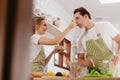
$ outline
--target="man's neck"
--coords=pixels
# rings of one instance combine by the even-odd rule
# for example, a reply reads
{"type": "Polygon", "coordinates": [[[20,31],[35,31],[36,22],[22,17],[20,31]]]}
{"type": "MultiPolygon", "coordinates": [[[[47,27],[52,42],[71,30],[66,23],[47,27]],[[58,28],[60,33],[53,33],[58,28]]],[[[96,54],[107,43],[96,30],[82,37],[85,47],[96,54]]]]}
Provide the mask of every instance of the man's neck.
{"type": "Polygon", "coordinates": [[[91,21],[90,21],[86,24],[85,29],[86,27],[86,31],[90,30],[93,26],[94,28],[94,23],[91,21]]]}

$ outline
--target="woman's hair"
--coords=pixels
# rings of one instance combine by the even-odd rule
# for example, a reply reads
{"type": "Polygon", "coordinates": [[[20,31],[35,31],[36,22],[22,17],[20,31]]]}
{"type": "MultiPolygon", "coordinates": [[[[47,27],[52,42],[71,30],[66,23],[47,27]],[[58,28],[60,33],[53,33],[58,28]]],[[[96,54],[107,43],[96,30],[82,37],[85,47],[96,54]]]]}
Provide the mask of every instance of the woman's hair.
{"type": "Polygon", "coordinates": [[[90,13],[87,11],[88,10],[83,7],[79,7],[81,8],[78,8],[74,10],[74,14],[78,12],[80,13],[80,15],[84,16],[86,13],[88,16],[90,20],[91,18],[91,17],[90,13]]]}
{"type": "Polygon", "coordinates": [[[32,21],[33,27],[33,34],[35,31],[35,25],[40,25],[43,20],[45,20],[45,17],[33,17],[32,21]]]}

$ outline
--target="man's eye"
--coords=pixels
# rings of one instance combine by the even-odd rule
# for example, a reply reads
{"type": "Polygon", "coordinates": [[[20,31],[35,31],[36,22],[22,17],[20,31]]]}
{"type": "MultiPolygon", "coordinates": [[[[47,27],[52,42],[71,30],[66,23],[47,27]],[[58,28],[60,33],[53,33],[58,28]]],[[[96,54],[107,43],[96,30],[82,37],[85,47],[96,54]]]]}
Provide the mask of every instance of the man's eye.
{"type": "Polygon", "coordinates": [[[77,17],[74,19],[78,20],[80,18],[77,17]]]}
{"type": "Polygon", "coordinates": [[[47,24],[44,24],[44,26],[47,26],[47,24]]]}

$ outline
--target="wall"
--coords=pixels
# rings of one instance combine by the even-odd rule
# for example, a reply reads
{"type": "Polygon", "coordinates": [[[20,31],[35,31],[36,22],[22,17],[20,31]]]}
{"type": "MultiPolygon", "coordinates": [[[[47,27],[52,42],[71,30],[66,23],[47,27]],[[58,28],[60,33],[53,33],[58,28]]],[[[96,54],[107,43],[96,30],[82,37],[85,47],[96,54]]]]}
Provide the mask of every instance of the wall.
{"type": "MultiPolygon", "coordinates": [[[[52,15],[54,17],[60,17],[61,21],[61,23],[60,30],[63,31],[68,24],[70,20],[71,22],[71,16],[62,8],[60,4],[57,3],[56,0],[47,0],[49,1],[46,0],[47,1],[46,4],[44,2],[44,7],[43,11],[44,13],[52,15]],[[63,14],[64,14],[64,15],[63,16],[63,14]]],[[[35,5],[34,4],[34,9],[41,9],[40,6],[40,1],[42,0],[33,0],[35,5]]],[[[44,0],[44,1],[45,1],[45,0],[44,0]]]]}
{"type": "Polygon", "coordinates": [[[120,33],[120,24],[116,24],[115,27],[120,33]]]}

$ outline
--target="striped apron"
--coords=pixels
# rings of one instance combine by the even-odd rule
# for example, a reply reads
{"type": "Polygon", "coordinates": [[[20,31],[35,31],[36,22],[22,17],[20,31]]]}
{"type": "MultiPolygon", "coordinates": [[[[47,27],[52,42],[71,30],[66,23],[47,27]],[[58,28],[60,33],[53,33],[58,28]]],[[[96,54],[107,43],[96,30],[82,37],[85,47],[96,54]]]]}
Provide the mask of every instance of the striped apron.
{"type": "Polygon", "coordinates": [[[42,45],[41,50],[36,58],[33,60],[32,65],[32,71],[35,72],[43,72],[44,71],[45,61],[45,55],[44,50],[42,45]]]}
{"type": "Polygon", "coordinates": [[[113,69],[113,61],[112,63],[113,54],[107,46],[102,38],[100,33],[97,33],[98,39],[94,40],[93,39],[89,40],[86,41],[86,47],[87,53],[86,58],[88,59],[92,58],[96,67],[98,67],[101,71],[103,73],[112,73],[113,69]]]}

